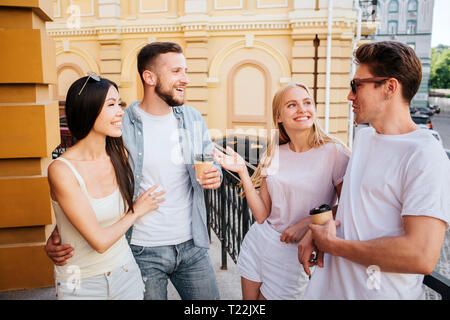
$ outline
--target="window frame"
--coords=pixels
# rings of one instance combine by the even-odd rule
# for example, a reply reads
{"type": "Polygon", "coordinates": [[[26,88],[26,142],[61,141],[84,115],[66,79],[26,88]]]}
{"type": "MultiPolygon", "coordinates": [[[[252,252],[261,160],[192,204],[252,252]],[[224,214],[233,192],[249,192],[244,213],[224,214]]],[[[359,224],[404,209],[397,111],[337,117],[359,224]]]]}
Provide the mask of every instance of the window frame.
{"type": "Polygon", "coordinates": [[[387,30],[387,34],[390,35],[396,35],[398,32],[398,20],[389,20],[387,26],[388,27],[387,30]],[[390,32],[390,25],[391,23],[395,23],[395,32],[393,33],[390,32]]]}
{"type": "Polygon", "coordinates": [[[417,0],[409,0],[407,6],[407,11],[410,12],[417,12],[418,10],[418,8],[419,4],[417,0]],[[411,3],[415,3],[416,5],[415,9],[413,10],[410,9],[410,5],[411,3]]]}
{"type": "Polygon", "coordinates": [[[398,0],[391,0],[388,4],[388,13],[398,13],[399,11],[399,4],[398,0]],[[392,4],[395,3],[396,5],[396,11],[391,11],[391,4],[392,4]]]}

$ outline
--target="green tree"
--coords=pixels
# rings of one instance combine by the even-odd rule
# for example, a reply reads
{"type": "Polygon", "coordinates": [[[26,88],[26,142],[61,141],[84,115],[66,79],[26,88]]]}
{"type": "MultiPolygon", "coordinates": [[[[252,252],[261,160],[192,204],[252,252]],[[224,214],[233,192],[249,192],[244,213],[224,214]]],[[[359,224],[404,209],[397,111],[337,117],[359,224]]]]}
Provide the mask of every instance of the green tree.
{"type": "Polygon", "coordinates": [[[431,87],[435,89],[450,89],[450,50],[448,46],[440,45],[435,48],[432,48],[431,68],[430,73],[430,77],[431,87]]]}

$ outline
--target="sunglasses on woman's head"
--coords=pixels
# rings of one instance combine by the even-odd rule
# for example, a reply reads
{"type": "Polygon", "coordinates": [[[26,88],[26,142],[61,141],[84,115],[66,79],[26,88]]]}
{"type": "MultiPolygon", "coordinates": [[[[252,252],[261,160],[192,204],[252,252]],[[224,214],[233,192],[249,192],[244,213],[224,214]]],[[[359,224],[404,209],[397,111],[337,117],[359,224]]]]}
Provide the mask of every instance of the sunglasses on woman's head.
{"type": "Polygon", "coordinates": [[[87,72],[88,76],[83,86],[79,92],[78,95],[80,95],[83,90],[90,79],[92,79],[98,82],[99,80],[100,82],[100,76],[97,74],[93,72],[87,72]]]}
{"type": "Polygon", "coordinates": [[[364,78],[362,79],[358,78],[354,78],[354,79],[350,81],[350,86],[353,93],[354,94],[358,93],[357,92],[356,86],[360,83],[371,83],[369,82],[376,83],[380,83],[385,81],[389,79],[389,77],[373,77],[371,78],[364,78]]]}

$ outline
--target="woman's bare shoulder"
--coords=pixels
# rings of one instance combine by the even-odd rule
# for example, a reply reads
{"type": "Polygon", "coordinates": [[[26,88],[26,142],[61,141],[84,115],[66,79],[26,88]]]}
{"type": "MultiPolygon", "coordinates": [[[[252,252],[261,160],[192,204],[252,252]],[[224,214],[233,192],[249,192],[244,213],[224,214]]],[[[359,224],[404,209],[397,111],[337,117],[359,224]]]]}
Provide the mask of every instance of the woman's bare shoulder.
{"type": "Polygon", "coordinates": [[[55,160],[49,165],[48,170],[48,179],[51,185],[58,184],[60,184],[57,182],[62,182],[70,184],[71,183],[75,183],[76,179],[72,171],[67,164],[62,161],[58,160],[55,160]]]}

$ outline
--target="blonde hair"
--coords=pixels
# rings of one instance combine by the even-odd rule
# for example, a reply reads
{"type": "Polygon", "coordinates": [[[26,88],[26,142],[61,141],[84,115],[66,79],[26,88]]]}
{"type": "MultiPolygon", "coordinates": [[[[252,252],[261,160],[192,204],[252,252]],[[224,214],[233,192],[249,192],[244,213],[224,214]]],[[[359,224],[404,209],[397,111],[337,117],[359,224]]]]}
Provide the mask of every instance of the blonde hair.
{"type": "MultiPolygon", "coordinates": [[[[274,155],[274,151],[278,146],[283,145],[291,141],[282,123],[279,123],[278,120],[283,102],[284,97],[288,90],[298,87],[302,88],[307,92],[313,102],[311,93],[307,86],[300,82],[291,82],[279,89],[275,94],[272,103],[272,118],[274,126],[279,131],[279,139],[272,137],[268,137],[268,143],[266,151],[261,158],[256,170],[251,177],[252,182],[255,188],[259,188],[262,182],[263,174],[270,166],[274,155]]],[[[317,148],[329,142],[338,143],[342,145],[348,150],[347,146],[336,138],[326,134],[320,126],[317,117],[314,115],[313,124],[308,135],[308,146],[311,148],[317,148]]],[[[245,197],[245,193],[243,190],[240,195],[241,197],[245,197]]],[[[242,183],[238,186],[242,187],[242,183]]]]}

